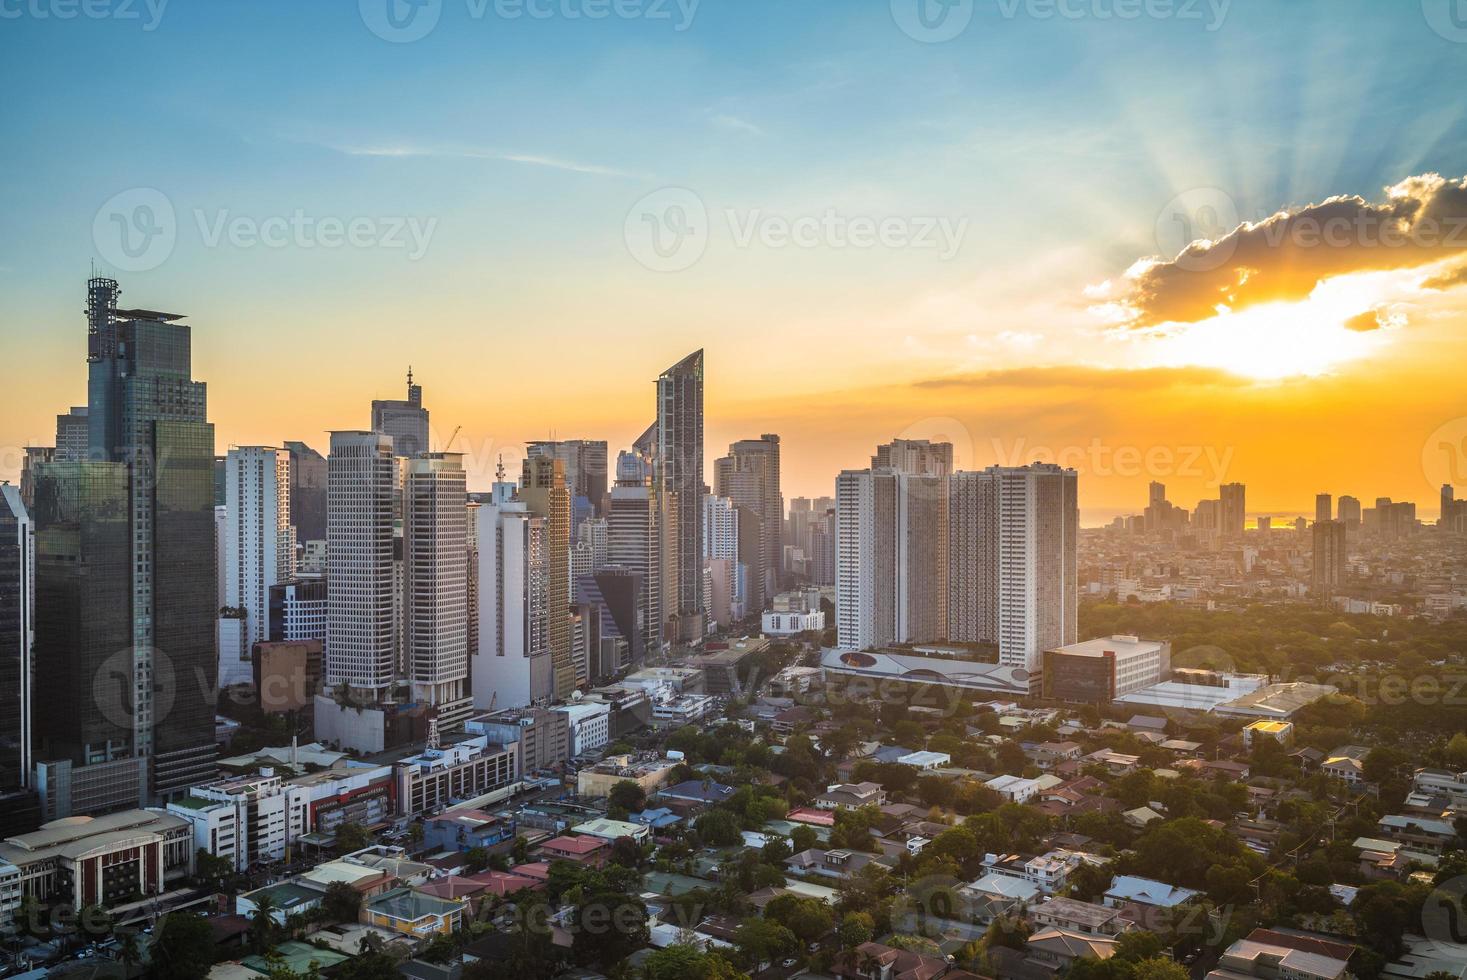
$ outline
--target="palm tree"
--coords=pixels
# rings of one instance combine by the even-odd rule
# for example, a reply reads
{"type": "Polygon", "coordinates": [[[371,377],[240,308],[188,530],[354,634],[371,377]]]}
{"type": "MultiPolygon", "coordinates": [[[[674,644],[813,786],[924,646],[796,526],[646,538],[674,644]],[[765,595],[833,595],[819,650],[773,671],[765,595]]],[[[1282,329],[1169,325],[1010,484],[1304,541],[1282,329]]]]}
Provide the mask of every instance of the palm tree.
{"type": "Polygon", "coordinates": [[[133,974],[133,968],[141,962],[141,954],[139,949],[135,932],[130,930],[122,934],[120,942],[118,955],[124,967],[125,975],[130,978],[133,974]]]}
{"type": "Polygon", "coordinates": [[[251,917],[250,935],[252,949],[257,953],[261,953],[270,946],[276,926],[273,916],[280,908],[271,895],[267,893],[259,895],[254,901],[255,910],[251,917]]]}

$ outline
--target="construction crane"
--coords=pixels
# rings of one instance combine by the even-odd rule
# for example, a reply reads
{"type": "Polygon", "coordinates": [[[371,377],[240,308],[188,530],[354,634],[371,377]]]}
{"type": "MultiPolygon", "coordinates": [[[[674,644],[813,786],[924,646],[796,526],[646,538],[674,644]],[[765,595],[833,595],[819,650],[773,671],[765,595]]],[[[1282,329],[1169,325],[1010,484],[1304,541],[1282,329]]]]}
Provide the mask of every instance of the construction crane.
{"type": "Polygon", "coordinates": [[[463,425],[459,425],[454,430],[449,439],[444,446],[442,451],[446,452],[450,451],[452,445],[460,433],[463,425]]]}

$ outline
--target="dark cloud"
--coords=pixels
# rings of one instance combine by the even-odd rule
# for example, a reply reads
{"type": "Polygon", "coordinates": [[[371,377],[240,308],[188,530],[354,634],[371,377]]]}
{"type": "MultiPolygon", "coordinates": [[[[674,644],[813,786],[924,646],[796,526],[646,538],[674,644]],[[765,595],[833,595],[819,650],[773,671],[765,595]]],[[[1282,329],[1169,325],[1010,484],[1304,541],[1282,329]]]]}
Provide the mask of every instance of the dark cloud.
{"type": "Polygon", "coordinates": [[[1322,279],[1351,272],[1408,268],[1440,261],[1454,254],[1467,254],[1467,177],[1452,181],[1434,173],[1409,178],[1387,189],[1384,201],[1373,204],[1357,196],[1330,198],[1322,203],[1280,212],[1254,224],[1245,222],[1214,242],[1193,242],[1173,260],[1156,262],[1134,273],[1126,301],[1136,313],[1129,326],[1147,327],[1169,322],[1195,322],[1213,316],[1219,306],[1236,310],[1260,303],[1304,299],[1322,279]]]}
{"type": "Polygon", "coordinates": [[[1467,265],[1463,265],[1424,282],[1423,287],[1436,290],[1446,290],[1462,285],[1467,285],[1467,265]]]}

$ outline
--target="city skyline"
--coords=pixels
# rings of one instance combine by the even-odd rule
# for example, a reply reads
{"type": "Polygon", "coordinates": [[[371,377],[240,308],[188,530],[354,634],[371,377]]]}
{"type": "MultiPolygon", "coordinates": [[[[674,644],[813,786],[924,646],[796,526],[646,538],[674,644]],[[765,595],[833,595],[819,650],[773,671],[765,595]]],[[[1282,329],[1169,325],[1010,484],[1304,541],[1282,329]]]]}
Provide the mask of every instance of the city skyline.
{"type": "Polygon", "coordinates": [[[1407,213],[1462,217],[1467,144],[1460,105],[1414,98],[1467,80],[1459,39],[1418,4],[1268,5],[1235,0],[1168,17],[1041,16],[1034,4],[957,4],[970,15],[947,40],[916,35],[898,5],[661,4],[669,18],[500,17],[496,9],[448,3],[421,39],[396,44],[360,9],[163,7],[160,18],[7,19],[16,47],[0,76],[17,87],[36,72],[51,80],[14,109],[17,124],[50,134],[18,145],[1,191],[13,234],[0,248],[0,355],[32,366],[14,380],[16,408],[0,420],[1,477],[18,478],[20,446],[51,441],[53,416],[83,402],[73,288],[90,262],[124,283],[129,301],[191,312],[218,430],[217,449],[301,439],[324,452],[327,430],[366,427],[363,399],[397,399],[409,363],[429,390],[438,450],[457,427],[470,488],[488,490],[498,452],[555,434],[628,446],[645,425],[645,380],[691,348],[708,349],[706,469],[722,446],[769,431],[782,436],[785,496],[830,494],[834,475],[889,438],[950,437],[961,469],[1059,459],[1083,475],[1082,519],[1090,527],[1132,510],[1157,478],[1183,503],[1214,495],[1217,483],[1248,482],[1252,513],[1307,516],[1318,491],[1419,501],[1428,517],[1466,429],[1453,366],[1464,357],[1460,235],[1415,227],[1404,247],[1369,248],[1382,223],[1407,213]],[[708,219],[696,259],[648,260],[637,227],[703,207],[708,219]],[[145,204],[170,228],[165,253],[120,251],[117,237],[145,204]],[[47,125],[98,99],[83,73],[46,71],[76,60],[115,79],[107,110],[72,128],[47,125]],[[170,64],[211,114],[122,69],[139,55],[170,64]],[[569,385],[547,404],[530,369],[547,347],[597,355],[562,359],[569,385]],[[363,218],[375,236],[365,247],[322,245],[325,223],[363,218]],[[887,220],[900,246],[851,247],[852,222],[887,220]],[[298,398],[258,399],[258,379],[319,363],[330,371],[293,371],[298,398]],[[1301,225],[1346,217],[1346,244],[1310,245],[1301,225]],[[269,35],[263,63],[233,54],[234,39],[269,35]],[[1172,452],[1167,465],[1116,465],[1115,455],[1172,452]],[[328,100],[295,84],[324,74],[337,81],[328,100]],[[1223,245],[1175,259],[1192,237],[1223,245]],[[1262,232],[1229,236],[1245,220],[1262,232]]]}

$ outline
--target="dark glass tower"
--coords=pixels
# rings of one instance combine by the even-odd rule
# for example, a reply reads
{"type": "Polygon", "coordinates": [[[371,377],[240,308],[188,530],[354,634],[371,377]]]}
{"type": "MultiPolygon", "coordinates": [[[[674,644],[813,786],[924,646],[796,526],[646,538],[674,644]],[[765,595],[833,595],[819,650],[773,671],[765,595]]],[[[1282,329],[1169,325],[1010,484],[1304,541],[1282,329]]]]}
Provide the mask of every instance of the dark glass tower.
{"type": "Polygon", "coordinates": [[[677,638],[686,642],[701,639],[703,632],[703,522],[702,517],[704,440],[703,415],[704,355],[701,349],[684,358],[657,378],[657,442],[654,487],[663,511],[671,516],[671,527],[663,530],[673,538],[666,549],[669,565],[662,574],[675,577],[677,602],[677,638]]]}
{"type": "Polygon", "coordinates": [[[213,517],[214,428],[206,421],[206,385],[191,379],[191,331],[174,313],[116,309],[117,282],[93,278],[88,285],[89,436],[91,461],[42,466],[37,490],[38,566],[38,675],[54,686],[64,708],[36,727],[43,738],[37,758],[70,762],[69,788],[74,811],[89,809],[78,768],[139,758],[147,775],[146,797],[161,799],[214,777],[214,707],[217,669],[213,630],[218,605],[213,517]]]}

